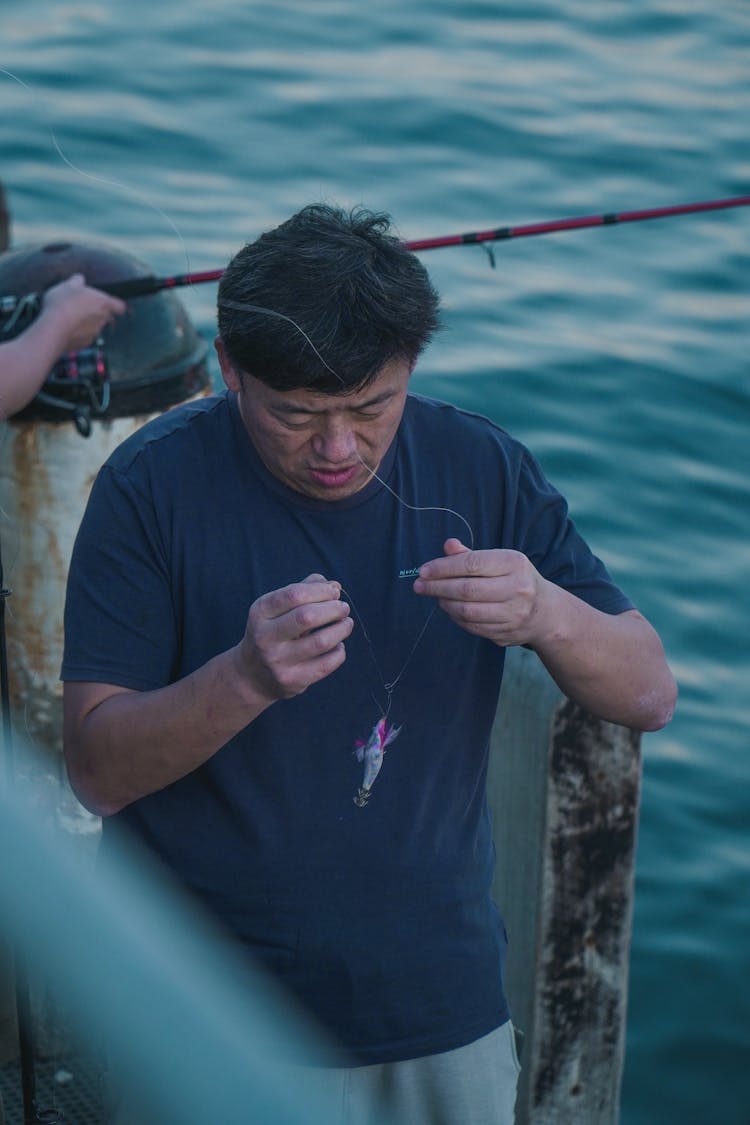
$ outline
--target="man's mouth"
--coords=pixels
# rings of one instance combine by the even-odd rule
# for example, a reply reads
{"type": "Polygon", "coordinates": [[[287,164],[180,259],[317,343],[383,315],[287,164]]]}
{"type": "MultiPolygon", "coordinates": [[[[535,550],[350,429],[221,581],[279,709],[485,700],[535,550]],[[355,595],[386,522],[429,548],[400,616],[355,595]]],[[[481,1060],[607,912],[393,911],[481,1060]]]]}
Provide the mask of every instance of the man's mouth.
{"type": "Polygon", "coordinates": [[[319,484],[325,487],[339,487],[348,483],[354,479],[360,466],[359,464],[354,464],[346,467],[333,469],[324,469],[311,467],[309,471],[313,479],[319,484]]]}

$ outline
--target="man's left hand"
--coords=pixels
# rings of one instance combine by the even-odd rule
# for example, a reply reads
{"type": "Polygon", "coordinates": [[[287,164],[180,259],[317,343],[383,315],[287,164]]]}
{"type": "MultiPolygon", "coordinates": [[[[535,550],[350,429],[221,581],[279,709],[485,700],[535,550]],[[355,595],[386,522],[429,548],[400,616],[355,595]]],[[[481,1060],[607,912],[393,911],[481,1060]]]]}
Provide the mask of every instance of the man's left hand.
{"type": "Polygon", "coordinates": [[[519,552],[505,549],[471,550],[457,539],[448,539],[444,545],[445,556],[429,561],[422,566],[413,587],[416,593],[437,598],[442,609],[461,627],[470,633],[485,637],[502,646],[527,644],[532,646],[541,628],[547,583],[526,556],[519,552]]]}
{"type": "Polygon", "coordinates": [[[444,557],[425,562],[414,585],[416,594],[437,598],[442,609],[464,630],[492,641],[501,646],[526,645],[534,649],[563,693],[601,718],[640,730],[657,730],[670,720],[676,699],[676,685],[664,657],[661,641],[646,619],[634,608],[613,615],[598,610],[542,576],[524,554],[506,549],[471,550],[455,538],[444,543],[444,557]]]}

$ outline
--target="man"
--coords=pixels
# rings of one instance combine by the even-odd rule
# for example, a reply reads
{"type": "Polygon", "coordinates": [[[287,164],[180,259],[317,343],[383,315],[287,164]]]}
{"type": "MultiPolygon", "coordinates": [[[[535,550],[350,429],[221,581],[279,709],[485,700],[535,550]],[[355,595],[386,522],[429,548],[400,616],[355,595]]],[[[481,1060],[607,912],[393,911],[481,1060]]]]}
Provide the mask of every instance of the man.
{"type": "Polygon", "coordinates": [[[524,448],[487,420],[408,393],[409,375],[437,324],[438,298],[420,262],[388,232],[387,217],[312,206],[238,252],[221,280],[216,346],[227,393],[171,411],[125,442],[99,473],[73,554],[66,611],[65,740],[70,780],[83,803],[104,817],[104,847],[118,822],[135,832],[320,1021],[347,1052],[347,1066],[321,1076],[341,1107],[331,1121],[365,1122],[378,1105],[413,1125],[488,1125],[512,1121],[517,1067],[502,980],[506,933],[489,894],[494,859],[483,785],[506,645],[533,646],[564,692],[606,719],[643,729],[659,728],[671,715],[676,691],[656,633],[616,587],[567,519],[566,505],[524,448]]]}
{"type": "Polygon", "coordinates": [[[5,419],[18,412],[37,394],[59,357],[68,351],[75,351],[90,344],[113,318],[126,310],[124,302],[86,285],[83,275],[76,274],[46,290],[39,316],[19,336],[0,344],[0,419],[5,419]]]}

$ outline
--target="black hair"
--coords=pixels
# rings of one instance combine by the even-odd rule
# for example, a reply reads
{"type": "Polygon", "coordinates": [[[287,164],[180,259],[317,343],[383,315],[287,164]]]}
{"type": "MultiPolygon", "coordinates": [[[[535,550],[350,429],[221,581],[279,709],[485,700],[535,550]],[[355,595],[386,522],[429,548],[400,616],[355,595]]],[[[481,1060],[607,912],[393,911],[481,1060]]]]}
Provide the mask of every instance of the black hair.
{"type": "Polygon", "coordinates": [[[246,372],[276,390],[308,388],[328,394],[365,387],[389,360],[402,359],[413,365],[439,325],[439,297],[419,259],[392,233],[390,216],[358,207],[349,212],[326,205],[313,203],[242,249],[230,261],[218,289],[218,329],[228,357],[240,377],[246,372]]]}

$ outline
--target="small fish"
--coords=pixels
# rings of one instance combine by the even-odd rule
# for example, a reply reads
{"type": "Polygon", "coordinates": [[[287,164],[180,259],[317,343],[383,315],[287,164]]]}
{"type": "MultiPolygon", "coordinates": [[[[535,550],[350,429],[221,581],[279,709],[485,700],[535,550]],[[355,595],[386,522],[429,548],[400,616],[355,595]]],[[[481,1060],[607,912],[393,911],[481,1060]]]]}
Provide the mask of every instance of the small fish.
{"type": "Polygon", "coordinates": [[[355,753],[357,760],[365,765],[363,783],[354,799],[354,803],[359,807],[364,807],[367,803],[373,785],[381,768],[386,747],[392,743],[401,731],[401,727],[389,726],[384,716],[375,724],[367,742],[357,741],[355,753]]]}

